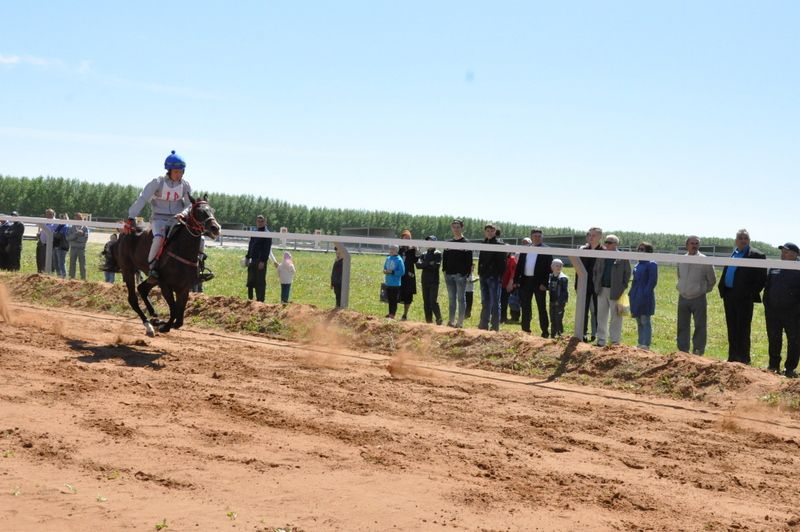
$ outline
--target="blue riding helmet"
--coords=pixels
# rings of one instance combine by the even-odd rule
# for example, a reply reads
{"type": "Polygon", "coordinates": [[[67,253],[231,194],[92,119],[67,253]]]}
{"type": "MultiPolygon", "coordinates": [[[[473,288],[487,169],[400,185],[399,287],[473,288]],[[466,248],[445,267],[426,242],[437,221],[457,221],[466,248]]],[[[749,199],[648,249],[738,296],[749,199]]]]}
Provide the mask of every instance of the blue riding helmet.
{"type": "Polygon", "coordinates": [[[186,166],[186,164],[182,157],[176,154],[176,153],[173,149],[170,155],[166,159],[164,164],[166,170],[177,169],[184,169],[186,166]]]}

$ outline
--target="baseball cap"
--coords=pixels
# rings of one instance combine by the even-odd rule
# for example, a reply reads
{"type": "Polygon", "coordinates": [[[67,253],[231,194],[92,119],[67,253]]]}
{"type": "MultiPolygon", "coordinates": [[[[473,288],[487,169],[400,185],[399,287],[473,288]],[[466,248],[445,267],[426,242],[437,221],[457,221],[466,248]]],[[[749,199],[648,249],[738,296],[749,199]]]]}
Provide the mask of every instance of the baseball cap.
{"type": "Polygon", "coordinates": [[[796,253],[800,254],[800,246],[799,248],[796,244],[789,242],[788,242],[783,245],[778,247],[780,248],[778,249],[787,249],[796,253]]]}

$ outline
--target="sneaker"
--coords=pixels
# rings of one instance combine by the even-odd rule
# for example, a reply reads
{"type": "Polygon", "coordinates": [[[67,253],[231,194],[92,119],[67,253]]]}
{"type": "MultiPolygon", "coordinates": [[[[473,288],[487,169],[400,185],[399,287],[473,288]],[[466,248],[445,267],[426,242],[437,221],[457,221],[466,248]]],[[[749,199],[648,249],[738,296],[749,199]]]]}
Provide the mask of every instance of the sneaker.
{"type": "Polygon", "coordinates": [[[771,366],[767,368],[768,371],[773,373],[780,374],[780,368],[778,367],[771,366]]]}
{"type": "Polygon", "coordinates": [[[407,321],[407,315],[402,315],[400,319],[402,320],[400,321],[407,321]]]}
{"type": "Polygon", "coordinates": [[[599,340],[596,342],[596,346],[599,347],[604,347],[606,346],[606,342],[603,340],[599,340]]]}
{"type": "Polygon", "coordinates": [[[788,378],[793,379],[798,378],[798,374],[793,370],[786,370],[784,374],[786,378],[788,378]]]}
{"type": "Polygon", "coordinates": [[[443,321],[442,319],[437,319],[436,321],[436,325],[442,325],[443,321]]]}

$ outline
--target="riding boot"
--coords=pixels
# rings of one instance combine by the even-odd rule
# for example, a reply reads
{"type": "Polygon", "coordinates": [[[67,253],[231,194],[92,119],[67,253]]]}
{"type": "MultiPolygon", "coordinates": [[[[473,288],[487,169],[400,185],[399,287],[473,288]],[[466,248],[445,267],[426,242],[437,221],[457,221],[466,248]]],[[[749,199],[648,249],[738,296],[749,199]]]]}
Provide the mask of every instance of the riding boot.
{"type": "Polygon", "coordinates": [[[148,282],[152,284],[158,284],[159,278],[158,265],[158,261],[157,259],[150,262],[149,267],[149,271],[148,282]]]}

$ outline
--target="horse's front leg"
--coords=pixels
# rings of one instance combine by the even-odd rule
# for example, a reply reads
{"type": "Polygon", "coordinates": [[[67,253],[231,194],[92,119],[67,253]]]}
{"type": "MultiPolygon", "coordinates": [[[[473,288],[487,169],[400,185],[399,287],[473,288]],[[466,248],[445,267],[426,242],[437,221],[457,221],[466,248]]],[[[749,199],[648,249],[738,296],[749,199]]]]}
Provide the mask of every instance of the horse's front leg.
{"type": "Polygon", "coordinates": [[[176,304],[175,297],[171,288],[162,284],[160,286],[162,294],[170,309],[170,316],[168,322],[164,323],[159,327],[159,331],[163,333],[169,332],[175,323],[176,315],[176,304]]]}
{"type": "Polygon", "coordinates": [[[184,320],[185,310],[187,305],[189,294],[189,287],[187,286],[186,288],[182,289],[178,295],[176,300],[175,319],[175,323],[173,328],[177,329],[183,326],[184,320]]]}

